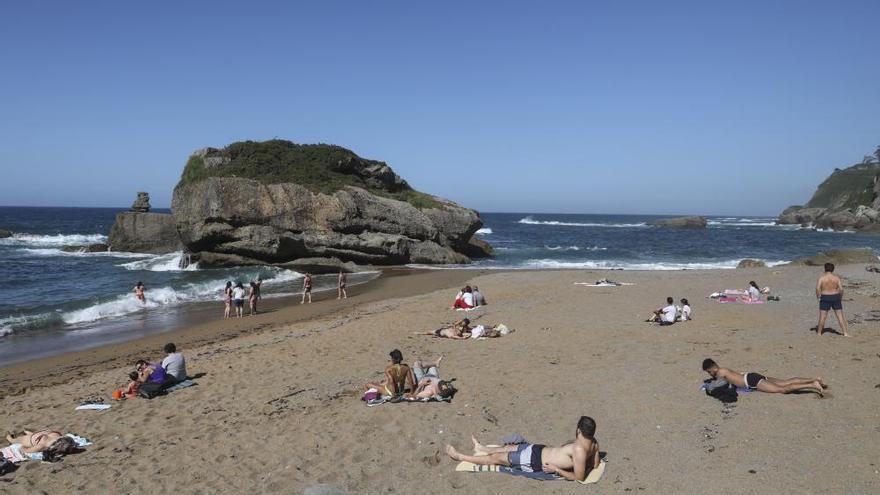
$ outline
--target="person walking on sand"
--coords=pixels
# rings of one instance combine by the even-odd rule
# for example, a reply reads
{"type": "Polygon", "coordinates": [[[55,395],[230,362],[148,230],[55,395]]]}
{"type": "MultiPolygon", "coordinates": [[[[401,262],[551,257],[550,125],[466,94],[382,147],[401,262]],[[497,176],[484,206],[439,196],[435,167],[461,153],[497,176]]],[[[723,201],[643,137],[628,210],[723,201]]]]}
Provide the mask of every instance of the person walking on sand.
{"type": "Polygon", "coordinates": [[[720,367],[714,360],[707,358],[702,362],[702,369],[708,373],[713,379],[722,378],[732,385],[768,393],[775,393],[788,394],[794,392],[812,392],[822,396],[824,389],[828,387],[820,377],[812,378],[802,378],[796,377],[785,379],[771,378],[755,372],[742,373],[729,369],[720,367]]]}
{"type": "Polygon", "coordinates": [[[224,318],[229,318],[230,316],[232,301],[232,281],[227,281],[224,291],[224,299],[225,305],[224,318]]]}
{"type": "Polygon", "coordinates": [[[136,299],[144,304],[146,303],[145,296],[145,289],[144,285],[142,281],[138,281],[136,285],[133,290],[136,299]]]}
{"type": "Polygon", "coordinates": [[[835,267],[833,263],[825,263],[824,268],[824,272],[818,279],[815,293],[819,303],[819,319],[817,327],[817,335],[821,336],[824,331],[824,327],[828,314],[828,310],[833,310],[844,337],[849,337],[846,319],[843,313],[842,305],[843,289],[841,280],[839,276],[833,273],[835,267]]]}
{"type": "Polygon", "coordinates": [[[493,465],[506,466],[525,472],[543,472],[557,475],[569,480],[584,481],[591,470],[600,464],[599,445],[594,436],[596,428],[595,420],[587,416],[582,416],[577,423],[575,440],[560,447],[551,447],[538,444],[525,443],[498,447],[487,447],[478,442],[475,437],[472,437],[474,451],[480,455],[469,456],[460,453],[450,445],[446,446],[445,452],[452,460],[469,462],[479,465],[493,465]]]}
{"type": "Polygon", "coordinates": [[[236,312],[236,316],[239,318],[243,317],[243,308],[245,292],[242,282],[238,282],[232,290],[232,297],[233,303],[235,307],[236,312]]]}
{"type": "Polygon", "coordinates": [[[346,285],[347,279],[347,275],[341,268],[338,277],[338,295],[337,299],[343,299],[343,298],[347,299],[346,285]]]}
{"type": "Polygon", "coordinates": [[[312,302],[312,298],[311,294],[312,288],[312,279],[310,274],[306,273],[303,280],[303,289],[301,305],[305,303],[306,297],[308,297],[309,304],[313,303],[312,302]]]}

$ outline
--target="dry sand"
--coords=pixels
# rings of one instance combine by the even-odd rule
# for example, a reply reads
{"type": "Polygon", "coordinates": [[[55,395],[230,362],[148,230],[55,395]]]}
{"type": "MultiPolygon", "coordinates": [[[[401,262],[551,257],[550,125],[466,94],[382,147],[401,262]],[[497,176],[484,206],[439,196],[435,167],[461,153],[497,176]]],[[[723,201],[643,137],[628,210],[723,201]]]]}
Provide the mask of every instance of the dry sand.
{"type": "MultiPolygon", "coordinates": [[[[27,390],[0,399],[4,428],[51,427],[86,435],[96,445],[57,464],[30,462],[0,480],[0,492],[17,493],[299,493],[318,484],[332,485],[345,493],[835,493],[879,493],[880,487],[880,350],[876,307],[880,277],[854,265],[841,268],[849,289],[844,303],[854,337],[815,336],[815,268],[789,267],[744,270],[656,272],[528,271],[485,274],[458,271],[425,276],[421,283],[449,288],[408,297],[414,277],[389,278],[370,301],[366,292],[344,303],[317,302],[311,319],[295,322],[294,308],[244,322],[210,324],[215,328],[174,335],[187,357],[190,374],[202,374],[199,385],[149,401],[140,399],[117,403],[107,412],[73,411],[80,397],[108,393],[123,383],[127,369],[120,361],[80,352],[81,368],[67,357],[2,370],[0,386],[5,391],[27,390]],[[598,423],[597,436],[610,461],[604,477],[597,485],[532,481],[507,475],[458,473],[440,450],[447,442],[467,452],[472,432],[489,443],[516,432],[535,442],[558,444],[572,439],[579,415],[590,414],[598,423]],[[368,409],[359,400],[361,383],[379,379],[389,351],[400,347],[406,359],[444,355],[441,375],[456,378],[460,391],[451,404],[387,404],[368,409]],[[832,387],[829,396],[742,393],[738,403],[728,407],[697,390],[705,376],[699,366],[704,357],[713,357],[723,366],[780,377],[821,375],[832,387]],[[464,279],[481,286],[491,305],[468,314],[479,323],[505,323],[517,331],[506,337],[481,341],[456,341],[411,335],[416,330],[430,330],[464,315],[448,309],[456,288],[464,279]],[[783,301],[759,305],[719,304],[704,298],[717,289],[744,287],[750,278],[773,288],[783,301]],[[695,320],[663,329],[642,321],[669,295],[691,299],[695,320]],[[595,288],[572,285],[606,276],[637,285],[615,288],[595,288]],[[44,376],[57,384],[35,389],[42,368],[44,376]]],[[[162,338],[122,345],[132,357],[154,342],[152,358],[159,359],[162,338]]]]}

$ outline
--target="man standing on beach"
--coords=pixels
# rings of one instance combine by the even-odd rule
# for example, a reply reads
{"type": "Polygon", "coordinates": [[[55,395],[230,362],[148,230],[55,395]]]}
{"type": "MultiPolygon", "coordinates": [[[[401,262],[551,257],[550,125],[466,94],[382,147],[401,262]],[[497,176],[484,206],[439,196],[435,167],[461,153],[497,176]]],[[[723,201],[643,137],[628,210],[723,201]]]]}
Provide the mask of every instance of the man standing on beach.
{"type": "Polygon", "coordinates": [[[817,334],[821,337],[825,328],[825,324],[829,310],[833,310],[842,332],[844,336],[849,337],[847,323],[842,310],[842,303],[843,289],[840,277],[833,273],[835,266],[831,263],[825,263],[824,268],[824,273],[818,279],[815,293],[819,303],[819,319],[817,327],[817,334]]]}

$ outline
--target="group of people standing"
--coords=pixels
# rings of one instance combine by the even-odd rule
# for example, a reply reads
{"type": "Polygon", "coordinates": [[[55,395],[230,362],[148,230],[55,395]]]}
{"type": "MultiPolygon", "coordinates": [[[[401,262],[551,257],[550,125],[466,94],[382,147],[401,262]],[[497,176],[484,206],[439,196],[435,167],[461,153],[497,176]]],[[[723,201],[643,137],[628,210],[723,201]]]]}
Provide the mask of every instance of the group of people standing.
{"type": "MultiPolygon", "coordinates": [[[[224,318],[231,318],[231,310],[234,305],[236,317],[242,318],[243,314],[244,300],[246,293],[243,283],[239,281],[234,286],[231,281],[227,281],[224,291],[224,299],[225,305],[224,318]]],[[[257,304],[261,297],[261,292],[262,280],[259,276],[256,280],[249,283],[249,288],[247,295],[251,317],[257,313],[257,304]]]]}

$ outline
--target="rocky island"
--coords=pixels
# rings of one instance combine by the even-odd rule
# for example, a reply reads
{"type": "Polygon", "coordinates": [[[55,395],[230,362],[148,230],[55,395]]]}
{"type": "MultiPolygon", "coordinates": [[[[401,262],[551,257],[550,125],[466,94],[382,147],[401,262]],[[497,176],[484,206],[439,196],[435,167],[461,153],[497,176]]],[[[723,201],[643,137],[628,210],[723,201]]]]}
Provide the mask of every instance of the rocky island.
{"type": "Polygon", "coordinates": [[[837,169],[824,181],[820,184],[812,197],[806,205],[792,206],[783,211],[777,220],[777,224],[794,224],[813,228],[855,231],[873,233],[880,233],[880,146],[873,156],[865,156],[862,162],[844,169],[837,169]]]}
{"type": "MultiPolygon", "coordinates": [[[[171,221],[175,232],[175,240],[203,266],[273,264],[316,271],[351,267],[343,264],[388,265],[415,263],[468,263],[474,258],[492,256],[491,246],[473,236],[483,224],[477,212],[447,200],[417,191],[383,162],[361,158],[348,149],[327,144],[305,145],[283,140],[236,142],[221,149],[204,148],[191,155],[173,194],[171,214],[160,222],[171,221]]],[[[111,249],[119,250],[120,242],[130,250],[140,251],[136,244],[143,240],[143,215],[162,215],[141,211],[121,213],[112,231],[127,234],[110,236],[111,249]]],[[[171,239],[162,239],[166,249],[172,246],[171,239]]],[[[150,219],[157,228],[159,220],[150,219]]]]}

